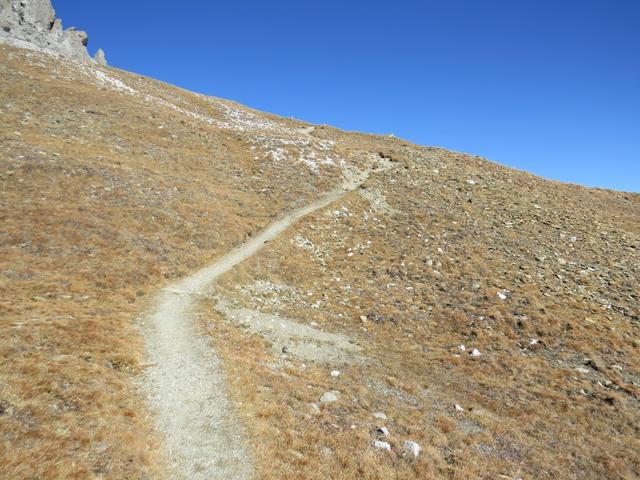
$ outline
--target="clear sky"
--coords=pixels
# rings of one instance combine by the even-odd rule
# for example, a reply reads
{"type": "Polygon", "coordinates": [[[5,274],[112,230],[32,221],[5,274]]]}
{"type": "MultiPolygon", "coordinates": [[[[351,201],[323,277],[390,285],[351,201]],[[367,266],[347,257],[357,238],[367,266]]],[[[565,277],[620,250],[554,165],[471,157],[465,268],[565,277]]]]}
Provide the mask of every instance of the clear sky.
{"type": "Polygon", "coordinates": [[[176,1],[148,0],[52,0],[65,26],[75,26],[90,33],[90,51],[102,46],[110,64],[206,94],[232,99],[257,109],[347,129],[395,135],[423,145],[434,145],[478,155],[555,180],[640,192],[640,0],[523,1],[505,0],[404,1],[352,0],[295,1],[285,0],[176,1]]]}

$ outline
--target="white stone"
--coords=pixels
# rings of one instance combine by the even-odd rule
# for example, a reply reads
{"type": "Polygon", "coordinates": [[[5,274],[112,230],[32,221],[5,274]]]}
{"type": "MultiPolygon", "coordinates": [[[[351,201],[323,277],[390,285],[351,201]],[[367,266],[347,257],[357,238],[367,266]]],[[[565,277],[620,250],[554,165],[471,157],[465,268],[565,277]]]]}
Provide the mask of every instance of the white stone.
{"type": "Polygon", "coordinates": [[[458,404],[455,404],[454,407],[456,412],[463,412],[464,410],[465,409],[458,404]]]}
{"type": "Polygon", "coordinates": [[[507,296],[502,292],[497,292],[497,295],[500,300],[506,300],[507,298],[507,296]]]}
{"type": "Polygon", "coordinates": [[[330,372],[332,373],[330,373],[332,377],[339,377],[341,373],[340,371],[334,370],[332,371],[330,372]]]}
{"type": "Polygon", "coordinates": [[[416,442],[409,440],[408,440],[404,442],[403,447],[404,449],[413,454],[416,459],[420,455],[421,449],[420,445],[416,442]]]}
{"type": "Polygon", "coordinates": [[[372,443],[373,447],[379,449],[385,450],[387,451],[391,451],[391,445],[387,442],[377,440],[373,440],[372,443]]]}
{"type": "Polygon", "coordinates": [[[478,357],[482,355],[480,351],[476,348],[474,348],[471,353],[470,355],[473,357],[478,357]]]}
{"type": "Polygon", "coordinates": [[[382,412],[377,412],[373,414],[374,417],[379,419],[386,420],[387,418],[386,414],[382,412]]]}
{"type": "Polygon", "coordinates": [[[334,391],[330,391],[326,392],[320,397],[320,401],[323,403],[330,403],[338,401],[338,400],[340,396],[340,392],[335,390],[334,391]]]}
{"type": "Polygon", "coordinates": [[[466,349],[465,345],[462,344],[458,346],[458,350],[462,351],[463,353],[466,349]]]}

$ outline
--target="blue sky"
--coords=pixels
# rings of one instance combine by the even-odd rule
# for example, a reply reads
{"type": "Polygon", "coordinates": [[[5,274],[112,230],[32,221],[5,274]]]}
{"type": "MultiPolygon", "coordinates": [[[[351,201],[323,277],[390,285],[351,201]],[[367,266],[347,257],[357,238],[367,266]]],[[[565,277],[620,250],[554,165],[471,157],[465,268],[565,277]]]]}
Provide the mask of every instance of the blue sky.
{"type": "Polygon", "coordinates": [[[192,90],[237,101],[257,109],[347,129],[396,135],[424,145],[434,145],[484,156],[492,160],[561,181],[640,192],[640,1],[550,1],[476,0],[428,1],[326,0],[322,2],[245,0],[241,1],[123,1],[52,0],[66,27],[73,25],[90,33],[90,51],[102,46],[111,65],[146,75],[192,90]]]}

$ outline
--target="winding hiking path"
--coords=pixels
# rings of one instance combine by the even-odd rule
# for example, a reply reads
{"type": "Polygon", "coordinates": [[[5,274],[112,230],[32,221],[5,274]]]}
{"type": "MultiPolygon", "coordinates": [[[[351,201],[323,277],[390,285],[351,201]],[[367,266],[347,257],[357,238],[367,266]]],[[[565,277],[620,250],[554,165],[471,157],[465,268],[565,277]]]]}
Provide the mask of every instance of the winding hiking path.
{"type": "Polygon", "coordinates": [[[155,308],[146,319],[143,326],[150,366],[146,370],[144,385],[151,406],[154,412],[157,426],[164,436],[167,453],[170,463],[170,479],[247,479],[253,471],[243,438],[242,430],[232,416],[230,402],[226,396],[219,360],[206,337],[199,333],[192,315],[192,308],[195,296],[202,293],[220,276],[262,249],[267,242],[275,238],[302,217],[326,206],[358,187],[366,176],[353,180],[343,188],[333,191],[317,201],[290,213],[271,224],[250,240],[226,254],[210,266],[164,288],[158,294],[155,308]]]}

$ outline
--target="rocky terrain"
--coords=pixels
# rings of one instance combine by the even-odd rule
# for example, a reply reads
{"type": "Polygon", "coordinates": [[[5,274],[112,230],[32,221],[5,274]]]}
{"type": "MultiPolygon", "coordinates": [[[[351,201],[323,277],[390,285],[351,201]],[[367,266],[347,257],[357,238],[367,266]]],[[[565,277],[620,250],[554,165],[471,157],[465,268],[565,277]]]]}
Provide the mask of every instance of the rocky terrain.
{"type": "Polygon", "coordinates": [[[222,478],[231,471],[239,478],[384,478],[591,479],[640,477],[640,336],[640,195],[561,184],[501,166],[480,157],[414,145],[397,138],[353,133],[264,114],[222,99],[206,97],[46,47],[45,36],[55,34],[49,2],[0,2],[2,26],[9,25],[13,41],[0,43],[0,293],[0,478],[222,478]],[[213,443],[211,459],[202,453],[213,443]]]}
{"type": "Polygon", "coordinates": [[[106,65],[106,58],[102,49],[98,50],[94,59],[89,56],[86,47],[88,43],[88,35],[84,32],[71,28],[63,30],[61,19],[55,18],[55,12],[49,0],[0,0],[0,42],[8,43],[15,46],[42,51],[72,59],[76,61],[85,63],[93,61],[102,65],[106,65]]]}

